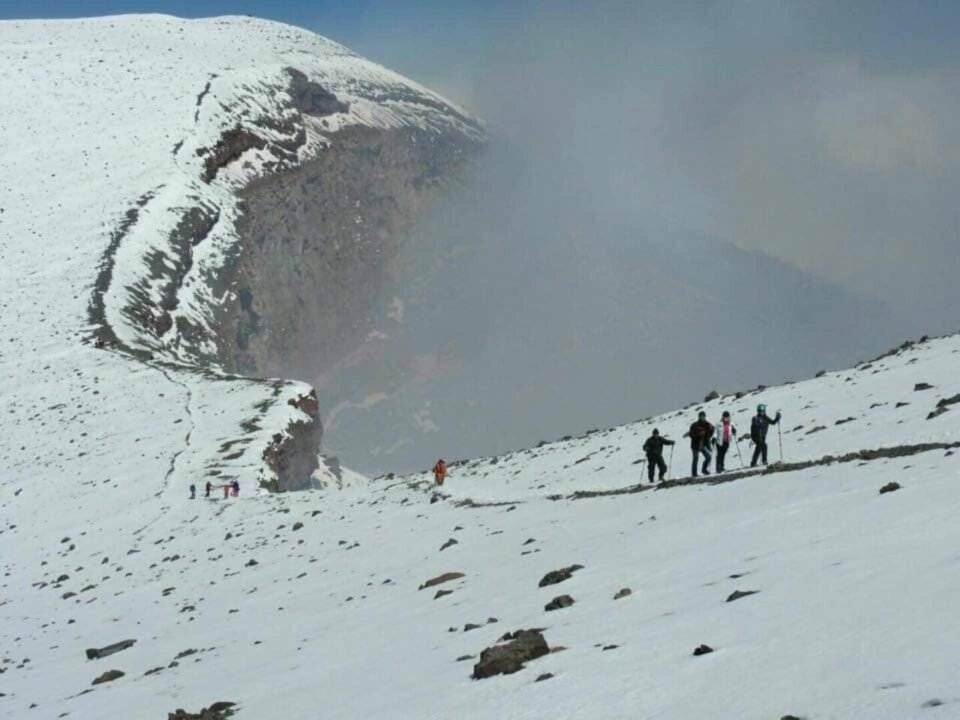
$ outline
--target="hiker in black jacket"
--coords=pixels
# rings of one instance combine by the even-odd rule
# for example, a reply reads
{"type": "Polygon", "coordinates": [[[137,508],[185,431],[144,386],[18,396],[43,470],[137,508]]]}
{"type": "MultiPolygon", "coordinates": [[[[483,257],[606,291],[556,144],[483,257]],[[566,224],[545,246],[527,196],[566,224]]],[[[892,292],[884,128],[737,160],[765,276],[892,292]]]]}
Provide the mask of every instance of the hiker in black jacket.
{"type": "Polygon", "coordinates": [[[752,420],[751,427],[751,439],[755,445],[755,449],[752,458],[751,467],[756,467],[758,460],[762,457],[763,464],[767,465],[768,449],[766,439],[769,426],[778,424],[781,418],[781,412],[777,412],[775,418],[771,419],[766,413],[766,405],[760,404],[757,408],[757,413],[752,420]]]}
{"type": "Polygon", "coordinates": [[[699,411],[698,420],[691,425],[688,434],[691,442],[692,460],[692,477],[698,477],[698,458],[702,454],[703,460],[701,471],[704,475],[709,475],[709,464],[711,460],[710,446],[714,431],[714,426],[706,420],[706,415],[705,411],[699,411]]]}
{"type": "Polygon", "coordinates": [[[659,468],[659,480],[663,481],[667,470],[667,466],[663,458],[663,449],[666,444],[672,446],[676,443],[671,440],[661,437],[658,429],[654,429],[651,436],[644,442],[643,449],[646,454],[647,462],[648,479],[650,483],[654,483],[655,470],[659,468]]]}

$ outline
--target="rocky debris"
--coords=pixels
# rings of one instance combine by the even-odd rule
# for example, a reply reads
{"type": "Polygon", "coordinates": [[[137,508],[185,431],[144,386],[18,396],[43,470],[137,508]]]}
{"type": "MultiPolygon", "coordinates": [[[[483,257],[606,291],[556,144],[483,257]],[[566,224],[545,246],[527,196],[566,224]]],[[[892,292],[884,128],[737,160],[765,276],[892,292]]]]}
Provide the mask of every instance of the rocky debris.
{"type": "Polygon", "coordinates": [[[548,572],[539,582],[538,586],[542,588],[548,586],[560,583],[569,579],[575,571],[585,568],[577,563],[554,571],[548,572]]]}
{"type": "Polygon", "coordinates": [[[419,586],[418,590],[426,589],[441,584],[465,577],[465,574],[461,572],[447,572],[428,580],[419,586]]]}
{"type": "Polygon", "coordinates": [[[551,673],[543,673],[536,678],[535,682],[539,682],[547,680],[554,677],[555,676],[551,673]]]}
{"type": "Polygon", "coordinates": [[[901,485],[896,482],[890,482],[885,485],[879,490],[879,494],[884,494],[896,491],[901,489],[901,485]]]}
{"type": "Polygon", "coordinates": [[[916,392],[928,390],[933,388],[933,386],[925,382],[915,383],[914,390],[916,392]]]}
{"type": "Polygon", "coordinates": [[[100,659],[132,647],[136,643],[136,639],[128,639],[99,648],[90,648],[85,651],[88,660],[96,659],[100,659]]]}
{"type": "Polygon", "coordinates": [[[614,596],[613,600],[618,600],[632,595],[632,589],[626,587],[619,590],[614,596]]]}
{"type": "Polygon", "coordinates": [[[619,646],[615,644],[608,644],[610,645],[605,645],[602,647],[602,651],[608,651],[617,649],[619,646]]]}
{"type": "Polygon", "coordinates": [[[305,114],[318,117],[347,112],[350,104],[341,101],[333,94],[317,83],[311,80],[302,72],[289,66],[286,70],[291,79],[289,91],[295,108],[305,114]]]}
{"type": "Polygon", "coordinates": [[[441,546],[440,551],[442,551],[454,545],[458,544],[458,541],[452,538],[450,538],[441,546]]]}
{"type": "Polygon", "coordinates": [[[433,598],[434,600],[438,599],[442,597],[453,593],[453,591],[451,590],[440,589],[436,593],[433,598]]]}
{"type": "Polygon", "coordinates": [[[932,411],[928,414],[926,418],[928,420],[934,419],[949,411],[947,407],[939,407],[932,411]]]}
{"type": "Polygon", "coordinates": [[[303,523],[298,521],[294,523],[292,527],[292,531],[294,532],[298,531],[304,527],[303,523]]]}
{"type": "Polygon", "coordinates": [[[251,558],[245,565],[245,567],[253,567],[258,565],[258,562],[254,559],[251,558]]]}
{"type": "Polygon", "coordinates": [[[540,630],[533,629],[518,631],[504,635],[499,643],[483,650],[478,661],[473,667],[473,679],[481,679],[500,674],[512,674],[522,669],[525,663],[549,653],[550,649],[540,630]]]}
{"type": "Polygon", "coordinates": [[[124,676],[124,672],[117,670],[111,670],[105,672],[96,678],[92,683],[92,685],[97,685],[116,680],[124,676]]]}
{"type": "Polygon", "coordinates": [[[569,607],[575,603],[574,599],[568,595],[559,595],[545,605],[544,610],[548,612],[569,607]]]}
{"type": "Polygon", "coordinates": [[[755,590],[745,591],[736,590],[727,597],[726,602],[729,603],[754,594],[756,594],[760,591],[755,590]]]}
{"type": "Polygon", "coordinates": [[[827,371],[825,370],[821,370],[816,373],[815,378],[820,378],[824,377],[827,373],[827,371]]]}
{"type": "Polygon", "coordinates": [[[182,709],[178,709],[171,713],[168,713],[168,720],[226,720],[236,714],[236,703],[225,701],[214,702],[209,708],[204,708],[197,713],[190,713],[182,709]]]}
{"type": "Polygon", "coordinates": [[[704,399],[704,402],[710,402],[719,399],[720,395],[718,391],[713,390],[707,394],[704,399]]]}
{"type": "Polygon", "coordinates": [[[463,632],[468,632],[483,627],[482,625],[473,623],[468,623],[464,625],[463,632]]]}
{"type": "Polygon", "coordinates": [[[248,150],[256,148],[262,150],[268,143],[262,138],[237,124],[234,128],[225,131],[212,149],[201,147],[196,152],[198,156],[205,157],[202,178],[204,182],[209,183],[214,179],[221,168],[236,160],[248,150]]]}
{"type": "Polygon", "coordinates": [[[693,652],[693,656],[701,656],[707,654],[713,653],[714,649],[709,646],[705,644],[700,644],[693,652]]]}
{"type": "Polygon", "coordinates": [[[805,720],[805,719],[797,716],[791,715],[785,715],[780,718],[780,720],[805,720]]]}

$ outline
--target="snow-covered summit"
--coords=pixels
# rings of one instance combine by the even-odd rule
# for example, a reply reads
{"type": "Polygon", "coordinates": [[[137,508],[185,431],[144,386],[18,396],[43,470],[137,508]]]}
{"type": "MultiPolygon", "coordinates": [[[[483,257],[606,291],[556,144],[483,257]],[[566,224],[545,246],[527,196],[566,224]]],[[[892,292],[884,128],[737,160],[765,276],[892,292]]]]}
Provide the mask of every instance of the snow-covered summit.
{"type": "Polygon", "coordinates": [[[315,453],[316,409],[309,386],[294,382],[232,379],[217,371],[217,310],[235,296],[227,272],[239,252],[236,222],[242,211],[236,192],[252,179],[294,167],[324,152],[335,135],[350,127],[380,128],[413,127],[428,133],[451,132],[477,138],[482,132],[479,122],[433,93],[317,34],[275,23],[241,17],[189,20],[152,15],[61,21],[0,22],[0,139],[0,283],[7,291],[0,303],[1,396],[7,411],[0,452],[5,482],[30,483],[40,477],[54,492],[62,483],[136,477],[147,493],[162,493],[167,484],[212,477],[237,477],[247,489],[283,474],[287,455],[315,453]]]}

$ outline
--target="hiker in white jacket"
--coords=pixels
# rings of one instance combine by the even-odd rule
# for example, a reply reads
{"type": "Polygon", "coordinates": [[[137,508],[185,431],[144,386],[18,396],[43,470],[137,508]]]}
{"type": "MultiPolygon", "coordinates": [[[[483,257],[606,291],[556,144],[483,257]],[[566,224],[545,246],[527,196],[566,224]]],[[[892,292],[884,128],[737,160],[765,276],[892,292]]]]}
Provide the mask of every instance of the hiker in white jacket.
{"type": "Polygon", "coordinates": [[[730,447],[731,441],[735,442],[736,430],[731,421],[731,417],[729,411],[723,411],[721,422],[716,425],[714,436],[714,443],[716,447],[716,473],[724,472],[724,466],[725,456],[730,447]]]}

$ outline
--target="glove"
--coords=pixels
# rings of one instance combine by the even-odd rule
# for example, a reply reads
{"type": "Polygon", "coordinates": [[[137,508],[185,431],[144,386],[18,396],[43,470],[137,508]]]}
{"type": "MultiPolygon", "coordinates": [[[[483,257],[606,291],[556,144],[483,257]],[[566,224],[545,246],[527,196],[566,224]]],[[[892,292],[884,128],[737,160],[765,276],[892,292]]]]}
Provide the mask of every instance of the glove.
{"type": "Polygon", "coordinates": [[[781,412],[778,410],[776,414],[776,418],[779,420],[781,417],[781,412]]]}

